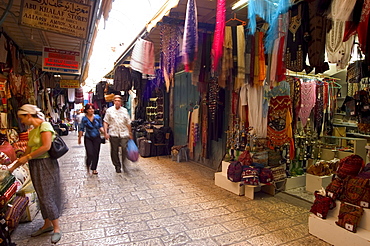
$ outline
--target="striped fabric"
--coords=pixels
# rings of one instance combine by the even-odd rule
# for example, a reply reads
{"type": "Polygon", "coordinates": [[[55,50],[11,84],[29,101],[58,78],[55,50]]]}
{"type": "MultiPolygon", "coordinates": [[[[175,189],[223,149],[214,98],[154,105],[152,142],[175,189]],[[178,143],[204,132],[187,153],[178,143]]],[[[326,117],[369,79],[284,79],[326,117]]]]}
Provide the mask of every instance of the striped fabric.
{"type": "Polygon", "coordinates": [[[155,59],[154,52],[154,44],[151,42],[143,39],[139,39],[136,44],[133,50],[131,59],[130,64],[131,68],[136,71],[143,73],[141,74],[155,75],[154,66],[155,59]]]}

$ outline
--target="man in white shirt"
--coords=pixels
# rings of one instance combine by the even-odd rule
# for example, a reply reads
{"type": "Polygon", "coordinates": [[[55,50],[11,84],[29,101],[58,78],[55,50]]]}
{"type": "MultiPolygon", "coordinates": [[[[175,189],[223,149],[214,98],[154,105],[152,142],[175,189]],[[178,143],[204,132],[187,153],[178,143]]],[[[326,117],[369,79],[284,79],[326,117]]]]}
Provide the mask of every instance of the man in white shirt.
{"type": "Polygon", "coordinates": [[[131,123],[130,117],[126,108],[122,107],[122,98],[117,94],[114,98],[114,106],[107,109],[104,119],[104,124],[105,138],[110,140],[111,150],[111,158],[114,165],[117,173],[121,173],[121,165],[126,173],[127,169],[124,164],[126,159],[127,153],[127,143],[130,138],[132,138],[131,123]],[[119,147],[121,145],[122,160],[120,161],[118,153],[119,147]]]}

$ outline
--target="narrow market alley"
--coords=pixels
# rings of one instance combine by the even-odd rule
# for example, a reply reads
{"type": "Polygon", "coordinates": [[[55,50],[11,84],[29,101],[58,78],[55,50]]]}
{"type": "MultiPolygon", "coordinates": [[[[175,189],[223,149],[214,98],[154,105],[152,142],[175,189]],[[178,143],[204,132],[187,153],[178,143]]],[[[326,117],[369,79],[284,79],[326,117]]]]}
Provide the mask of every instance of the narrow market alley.
{"type": "MultiPolygon", "coordinates": [[[[84,163],[85,151],[83,145],[77,145],[77,132],[72,132],[64,138],[70,148],[69,152],[60,159],[61,176],[64,193],[64,210],[60,220],[63,237],[57,245],[90,246],[107,245],[190,245],[194,246],[217,245],[288,245],[292,246],[307,245],[330,245],[308,233],[308,217],[310,204],[279,192],[275,197],[259,192],[254,201],[242,196],[237,196],[214,185],[214,171],[192,162],[176,162],[164,156],[139,159],[138,163],[131,163],[129,167],[130,174],[116,173],[109,156],[109,143],[102,145],[97,175],[87,174],[84,163]]],[[[12,240],[19,246],[50,245],[50,234],[46,233],[38,237],[30,237],[31,233],[41,227],[43,222],[40,211],[32,222],[22,223],[12,234],[12,240]]]]}

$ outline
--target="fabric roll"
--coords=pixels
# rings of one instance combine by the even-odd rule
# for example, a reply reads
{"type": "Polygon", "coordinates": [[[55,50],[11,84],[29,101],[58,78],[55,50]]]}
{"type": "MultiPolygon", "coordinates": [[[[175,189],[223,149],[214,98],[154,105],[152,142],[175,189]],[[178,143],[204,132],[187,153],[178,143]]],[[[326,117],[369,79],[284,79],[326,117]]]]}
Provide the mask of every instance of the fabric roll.
{"type": "Polygon", "coordinates": [[[197,15],[196,0],[188,0],[186,13],[184,30],[183,41],[182,55],[186,73],[193,71],[194,62],[197,58],[198,42],[198,26],[197,15]]]}

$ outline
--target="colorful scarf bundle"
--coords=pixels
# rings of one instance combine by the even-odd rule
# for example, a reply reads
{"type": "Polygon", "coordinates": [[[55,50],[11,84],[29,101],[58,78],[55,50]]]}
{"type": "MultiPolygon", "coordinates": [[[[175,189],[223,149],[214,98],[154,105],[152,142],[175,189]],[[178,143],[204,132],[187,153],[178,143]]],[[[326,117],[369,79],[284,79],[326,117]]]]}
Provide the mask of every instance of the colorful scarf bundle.
{"type": "Polygon", "coordinates": [[[219,61],[222,56],[223,50],[223,46],[225,30],[225,15],[226,9],[225,5],[226,1],[224,0],[218,0],[217,3],[216,24],[213,43],[212,46],[212,53],[211,51],[212,59],[212,68],[213,70],[217,70],[219,61]]]}
{"type": "Polygon", "coordinates": [[[182,50],[183,62],[185,66],[185,71],[190,73],[193,69],[193,63],[197,58],[196,56],[198,48],[198,26],[197,15],[196,0],[188,0],[186,14],[184,30],[183,41],[183,46],[182,50]]]}

